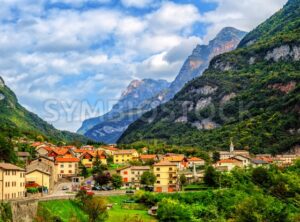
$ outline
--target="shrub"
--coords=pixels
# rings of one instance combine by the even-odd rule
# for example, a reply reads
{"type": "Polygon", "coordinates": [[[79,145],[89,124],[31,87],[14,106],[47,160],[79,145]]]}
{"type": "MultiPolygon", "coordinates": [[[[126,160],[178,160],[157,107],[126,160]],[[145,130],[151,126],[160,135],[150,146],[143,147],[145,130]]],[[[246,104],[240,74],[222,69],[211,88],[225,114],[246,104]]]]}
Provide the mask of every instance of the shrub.
{"type": "Polygon", "coordinates": [[[159,205],[157,212],[157,216],[160,222],[171,222],[169,221],[176,222],[188,222],[192,221],[193,217],[190,207],[186,205],[181,203],[177,200],[170,199],[168,198],[164,198],[159,205]]]}
{"type": "Polygon", "coordinates": [[[39,191],[39,189],[37,188],[27,188],[27,193],[38,193],[39,191]]]}

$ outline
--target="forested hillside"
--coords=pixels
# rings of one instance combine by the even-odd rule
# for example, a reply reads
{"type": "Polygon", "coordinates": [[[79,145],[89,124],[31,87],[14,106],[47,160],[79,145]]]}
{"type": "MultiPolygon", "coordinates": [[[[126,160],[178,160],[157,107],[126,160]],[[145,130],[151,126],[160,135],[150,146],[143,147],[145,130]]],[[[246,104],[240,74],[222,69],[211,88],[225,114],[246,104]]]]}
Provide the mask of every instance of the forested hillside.
{"type": "Polygon", "coordinates": [[[238,148],[249,148],[252,153],[265,152],[277,153],[287,151],[300,144],[300,30],[300,0],[290,0],[282,9],[261,25],[245,36],[236,50],[216,57],[212,60],[209,67],[202,76],[190,82],[169,102],[145,114],[130,126],[120,139],[118,143],[130,143],[141,140],[159,139],[171,144],[197,146],[206,149],[227,149],[231,137],[238,148]]]}

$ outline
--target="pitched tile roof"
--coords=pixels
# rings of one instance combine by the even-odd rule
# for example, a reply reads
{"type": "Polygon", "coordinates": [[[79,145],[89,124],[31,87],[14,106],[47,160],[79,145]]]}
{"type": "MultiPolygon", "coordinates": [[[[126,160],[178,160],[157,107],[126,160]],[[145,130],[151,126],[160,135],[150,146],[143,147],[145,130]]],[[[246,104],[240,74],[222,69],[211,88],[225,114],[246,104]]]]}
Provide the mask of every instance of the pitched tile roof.
{"type": "Polygon", "coordinates": [[[57,148],[53,149],[53,151],[54,152],[59,155],[65,155],[69,150],[65,148],[57,148]]]}
{"type": "Polygon", "coordinates": [[[132,166],[131,169],[134,170],[150,170],[150,166],[132,166]]]}
{"type": "Polygon", "coordinates": [[[129,154],[133,154],[134,152],[138,152],[134,149],[131,149],[127,150],[120,150],[116,152],[115,151],[115,155],[129,154]]]}
{"type": "Polygon", "coordinates": [[[168,161],[162,161],[153,165],[156,166],[177,166],[176,163],[172,163],[168,161]]]}
{"type": "Polygon", "coordinates": [[[26,170],[15,165],[8,163],[0,163],[0,169],[9,170],[10,170],[24,171],[26,170]]]}
{"type": "Polygon", "coordinates": [[[224,159],[217,162],[218,163],[233,163],[242,162],[240,160],[234,159],[224,159]]]}
{"type": "Polygon", "coordinates": [[[143,154],[145,155],[140,155],[140,159],[155,159],[157,156],[154,154],[143,154]]]}
{"type": "Polygon", "coordinates": [[[180,162],[185,159],[184,155],[177,155],[173,156],[165,156],[163,159],[167,161],[174,162],[180,162]]]}
{"type": "Polygon", "coordinates": [[[188,158],[188,161],[192,162],[197,161],[205,161],[203,159],[196,157],[190,157],[192,158],[188,158]]]}
{"type": "Polygon", "coordinates": [[[58,157],[57,159],[56,157],[56,162],[79,162],[80,160],[79,159],[75,157],[69,158],[62,158],[58,157]]]}

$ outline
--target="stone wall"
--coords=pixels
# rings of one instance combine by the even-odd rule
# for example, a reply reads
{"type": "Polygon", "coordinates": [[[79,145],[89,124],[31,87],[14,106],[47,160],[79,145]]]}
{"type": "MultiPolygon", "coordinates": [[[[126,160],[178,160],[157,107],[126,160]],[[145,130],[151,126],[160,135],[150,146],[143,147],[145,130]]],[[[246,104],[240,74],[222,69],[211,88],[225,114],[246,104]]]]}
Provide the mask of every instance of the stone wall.
{"type": "Polygon", "coordinates": [[[36,217],[38,205],[38,200],[33,199],[31,200],[23,200],[15,201],[11,202],[11,205],[13,217],[13,222],[32,222],[35,217],[36,217]]]}

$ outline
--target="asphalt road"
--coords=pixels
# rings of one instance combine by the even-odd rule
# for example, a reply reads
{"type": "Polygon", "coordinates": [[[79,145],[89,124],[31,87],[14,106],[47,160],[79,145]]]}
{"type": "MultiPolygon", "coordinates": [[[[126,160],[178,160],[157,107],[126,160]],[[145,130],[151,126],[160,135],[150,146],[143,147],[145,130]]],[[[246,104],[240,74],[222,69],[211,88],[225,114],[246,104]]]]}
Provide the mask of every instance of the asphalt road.
{"type": "MultiPolygon", "coordinates": [[[[59,197],[57,198],[64,197],[74,197],[76,192],[72,192],[72,183],[70,182],[63,182],[65,183],[58,184],[54,189],[53,193],[49,195],[45,195],[43,198],[52,198],[59,197]],[[63,190],[63,187],[68,187],[68,190],[63,190]]],[[[109,196],[120,195],[124,195],[126,191],[124,190],[113,190],[109,191],[91,191],[94,192],[96,196],[109,196]]]]}

